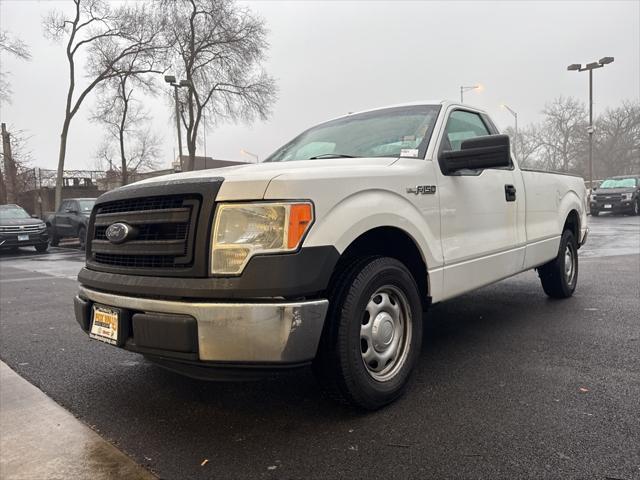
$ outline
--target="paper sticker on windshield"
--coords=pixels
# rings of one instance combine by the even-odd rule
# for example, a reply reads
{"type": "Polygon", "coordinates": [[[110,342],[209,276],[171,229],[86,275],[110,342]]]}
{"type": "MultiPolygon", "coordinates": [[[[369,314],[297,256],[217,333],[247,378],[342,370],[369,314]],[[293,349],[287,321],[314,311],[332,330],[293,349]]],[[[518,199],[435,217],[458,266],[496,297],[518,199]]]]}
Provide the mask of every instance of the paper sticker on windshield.
{"type": "Polygon", "coordinates": [[[401,149],[400,156],[403,157],[417,158],[419,154],[419,150],[417,149],[401,149]]]}

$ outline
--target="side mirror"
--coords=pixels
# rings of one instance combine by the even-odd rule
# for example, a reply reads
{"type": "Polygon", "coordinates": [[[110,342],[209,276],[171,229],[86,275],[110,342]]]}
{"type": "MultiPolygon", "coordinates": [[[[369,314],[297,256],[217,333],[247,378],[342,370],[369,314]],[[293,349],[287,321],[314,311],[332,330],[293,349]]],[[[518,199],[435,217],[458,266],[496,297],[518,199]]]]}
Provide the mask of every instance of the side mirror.
{"type": "Polygon", "coordinates": [[[68,208],[67,210],[66,208],[66,213],[73,214],[78,214],[78,211],[72,208],[68,208]]]}
{"type": "Polygon", "coordinates": [[[439,158],[441,167],[445,175],[450,175],[460,170],[469,169],[481,169],[511,166],[510,149],[510,141],[508,135],[500,135],[480,136],[463,141],[461,145],[461,150],[457,151],[445,151],[440,154],[439,158]]]}

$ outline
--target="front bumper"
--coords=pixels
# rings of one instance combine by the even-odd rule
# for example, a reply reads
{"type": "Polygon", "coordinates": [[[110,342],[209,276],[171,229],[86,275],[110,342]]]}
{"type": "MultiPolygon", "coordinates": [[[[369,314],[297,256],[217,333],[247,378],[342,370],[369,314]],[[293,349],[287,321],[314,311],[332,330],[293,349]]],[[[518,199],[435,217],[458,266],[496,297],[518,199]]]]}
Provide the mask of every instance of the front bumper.
{"type": "Polygon", "coordinates": [[[44,244],[48,242],[48,234],[46,230],[39,232],[33,232],[22,234],[28,236],[28,240],[18,240],[18,234],[10,233],[4,233],[0,234],[0,248],[9,248],[33,246],[44,244]]]}
{"type": "Polygon", "coordinates": [[[300,364],[311,361],[315,357],[328,307],[328,300],[253,302],[244,303],[173,301],[150,298],[140,298],[102,292],[81,286],[75,301],[76,319],[87,333],[91,327],[91,305],[95,303],[122,309],[130,324],[120,331],[129,338],[122,339],[122,346],[127,349],[161,358],[195,362],[211,362],[215,364],[300,364]],[[193,337],[193,346],[189,341],[193,337]]]}
{"type": "Polygon", "coordinates": [[[612,201],[596,202],[590,201],[590,211],[607,212],[611,212],[616,213],[633,211],[635,199],[630,200],[618,201],[612,201]]]}

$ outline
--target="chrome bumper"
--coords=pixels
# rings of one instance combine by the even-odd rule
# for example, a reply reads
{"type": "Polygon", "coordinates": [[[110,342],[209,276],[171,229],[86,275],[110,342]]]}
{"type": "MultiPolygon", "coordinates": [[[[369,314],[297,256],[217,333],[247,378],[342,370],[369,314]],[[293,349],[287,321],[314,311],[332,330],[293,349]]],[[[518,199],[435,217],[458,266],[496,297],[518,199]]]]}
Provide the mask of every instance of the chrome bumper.
{"type": "Polygon", "coordinates": [[[328,300],[319,300],[292,302],[224,303],[183,302],[115,295],[80,287],[78,294],[81,298],[109,306],[118,307],[135,311],[184,315],[189,315],[196,319],[197,327],[199,359],[203,361],[232,362],[296,363],[308,361],[315,357],[328,306],[328,300]]]}

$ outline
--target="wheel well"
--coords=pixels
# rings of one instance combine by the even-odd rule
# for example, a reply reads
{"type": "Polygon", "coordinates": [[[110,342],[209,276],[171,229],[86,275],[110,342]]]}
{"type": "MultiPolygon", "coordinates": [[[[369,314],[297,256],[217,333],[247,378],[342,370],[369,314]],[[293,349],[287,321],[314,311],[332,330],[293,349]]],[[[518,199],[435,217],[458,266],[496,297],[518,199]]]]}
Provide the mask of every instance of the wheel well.
{"type": "Polygon", "coordinates": [[[563,227],[563,232],[568,229],[572,232],[578,244],[580,240],[580,219],[578,214],[576,210],[571,210],[567,218],[563,227]]]}
{"type": "Polygon", "coordinates": [[[379,227],[368,231],[361,235],[352,242],[342,254],[334,270],[332,282],[342,269],[348,266],[355,258],[374,255],[386,256],[397,259],[405,265],[411,273],[418,287],[424,308],[428,307],[430,300],[428,293],[428,278],[427,267],[415,242],[407,233],[400,229],[393,227],[379,227]]]}

